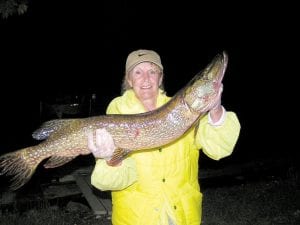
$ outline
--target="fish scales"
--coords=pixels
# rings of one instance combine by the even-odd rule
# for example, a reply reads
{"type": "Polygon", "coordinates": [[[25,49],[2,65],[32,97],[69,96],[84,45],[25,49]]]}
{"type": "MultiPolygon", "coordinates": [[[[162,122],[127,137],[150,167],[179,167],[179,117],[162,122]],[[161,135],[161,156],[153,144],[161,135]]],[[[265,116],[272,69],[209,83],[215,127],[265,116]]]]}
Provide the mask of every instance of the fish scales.
{"type": "Polygon", "coordinates": [[[112,135],[116,148],[113,158],[114,161],[122,160],[127,154],[147,149],[155,149],[171,143],[181,137],[199,121],[199,118],[209,111],[216,101],[218,94],[227,65],[228,57],[224,51],[222,54],[218,54],[207,66],[204,70],[199,73],[167,103],[158,109],[145,113],[125,115],[104,115],[85,118],[65,119],[60,119],[48,121],[42,124],[40,128],[33,132],[33,138],[41,141],[38,145],[32,146],[12,152],[0,156],[0,163],[1,173],[12,176],[12,183],[10,187],[14,191],[29,181],[37,167],[44,159],[49,158],[44,165],[45,168],[52,168],[61,166],[72,160],[79,155],[85,155],[90,154],[87,143],[87,132],[93,131],[94,132],[98,129],[103,128],[112,135]]]}

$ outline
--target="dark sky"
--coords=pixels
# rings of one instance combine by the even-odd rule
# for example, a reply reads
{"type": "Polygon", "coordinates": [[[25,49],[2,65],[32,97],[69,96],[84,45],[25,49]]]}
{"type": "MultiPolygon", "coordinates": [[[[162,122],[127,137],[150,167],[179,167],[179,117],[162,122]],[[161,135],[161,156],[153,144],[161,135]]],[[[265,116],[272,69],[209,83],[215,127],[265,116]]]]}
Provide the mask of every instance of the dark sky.
{"type": "Polygon", "coordinates": [[[174,94],[212,59],[214,55],[225,50],[229,56],[229,65],[224,80],[223,103],[227,110],[235,111],[240,119],[242,127],[240,140],[237,146],[237,154],[250,158],[254,154],[270,154],[290,151],[289,143],[282,141],[281,126],[286,108],[281,106],[291,100],[282,95],[292,96],[295,89],[289,88],[290,82],[286,77],[295,63],[293,54],[296,50],[295,18],[291,7],[272,4],[266,6],[256,3],[235,3],[234,7],[223,3],[206,4],[200,3],[162,3],[162,1],[98,1],[98,3],[82,1],[51,1],[32,1],[26,14],[22,16],[13,16],[0,22],[1,46],[1,80],[2,112],[2,147],[11,150],[17,147],[25,146],[31,138],[30,134],[39,124],[39,102],[48,99],[63,95],[78,95],[96,93],[100,112],[103,112],[108,102],[120,93],[120,88],[126,57],[130,51],[140,48],[154,49],[160,54],[165,68],[165,87],[170,96],[174,94]]]}

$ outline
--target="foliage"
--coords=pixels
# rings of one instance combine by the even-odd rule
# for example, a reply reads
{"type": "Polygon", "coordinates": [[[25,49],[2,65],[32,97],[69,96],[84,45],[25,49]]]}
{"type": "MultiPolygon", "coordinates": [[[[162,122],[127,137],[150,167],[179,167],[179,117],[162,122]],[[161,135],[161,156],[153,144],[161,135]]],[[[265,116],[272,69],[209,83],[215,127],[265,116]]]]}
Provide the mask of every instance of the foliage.
{"type": "Polygon", "coordinates": [[[17,14],[19,15],[23,14],[27,11],[28,7],[28,0],[0,0],[0,13],[1,17],[5,19],[9,17],[10,16],[17,14]]]}

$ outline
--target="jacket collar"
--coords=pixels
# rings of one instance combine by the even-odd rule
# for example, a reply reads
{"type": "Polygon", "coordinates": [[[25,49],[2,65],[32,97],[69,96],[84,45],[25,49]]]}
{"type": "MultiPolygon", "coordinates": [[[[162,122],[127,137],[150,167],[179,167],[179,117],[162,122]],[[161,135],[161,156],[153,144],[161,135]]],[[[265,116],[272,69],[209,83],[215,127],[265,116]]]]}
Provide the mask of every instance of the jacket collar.
{"type": "MultiPolygon", "coordinates": [[[[132,89],[126,90],[122,96],[122,102],[121,109],[122,113],[127,113],[132,114],[137,113],[141,113],[145,112],[145,108],[136,96],[133,90],[132,89]]],[[[163,105],[167,102],[169,101],[170,97],[168,97],[164,91],[160,89],[159,92],[157,100],[157,105],[156,103],[157,108],[163,105]]]]}

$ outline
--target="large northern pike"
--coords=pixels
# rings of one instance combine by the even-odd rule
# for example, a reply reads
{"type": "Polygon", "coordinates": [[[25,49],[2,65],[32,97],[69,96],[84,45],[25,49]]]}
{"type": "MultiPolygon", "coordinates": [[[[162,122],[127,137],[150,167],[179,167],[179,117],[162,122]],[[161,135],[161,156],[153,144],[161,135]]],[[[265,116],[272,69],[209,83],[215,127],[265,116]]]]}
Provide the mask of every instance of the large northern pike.
{"type": "Polygon", "coordinates": [[[220,89],[222,85],[222,81],[227,65],[228,59],[227,55],[224,51],[222,54],[218,54],[204,70],[198,74],[166,104],[156,110],[140,114],[122,115],[105,115],[83,118],[50,120],[41,125],[41,127],[32,134],[33,138],[43,141],[37,145],[18,150],[4,155],[0,157],[0,168],[2,168],[2,174],[12,176],[11,190],[15,190],[19,188],[29,181],[40,162],[48,157],[49,159],[44,165],[45,168],[52,168],[60,166],[72,160],[79,155],[85,155],[90,154],[87,142],[87,132],[103,128],[112,136],[116,149],[111,163],[121,161],[129,152],[155,148],[171,143],[180,137],[196,124],[199,118],[209,111],[216,101],[220,89]]]}

